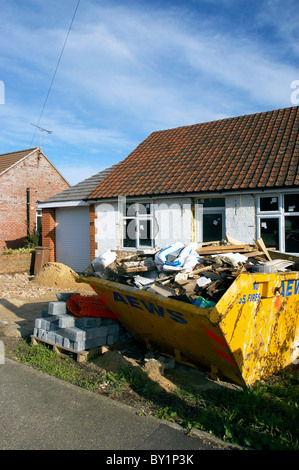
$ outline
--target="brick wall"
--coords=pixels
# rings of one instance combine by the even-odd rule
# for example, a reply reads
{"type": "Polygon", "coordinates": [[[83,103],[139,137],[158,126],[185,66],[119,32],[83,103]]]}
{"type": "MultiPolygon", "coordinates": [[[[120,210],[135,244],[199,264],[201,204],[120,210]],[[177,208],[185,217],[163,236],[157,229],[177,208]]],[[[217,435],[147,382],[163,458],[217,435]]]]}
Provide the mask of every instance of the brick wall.
{"type": "Polygon", "coordinates": [[[56,224],[55,215],[55,208],[42,209],[42,246],[51,249],[49,260],[51,262],[55,262],[55,245],[56,239],[55,228],[56,224]]]}
{"type": "Polygon", "coordinates": [[[34,270],[35,253],[19,253],[17,254],[12,254],[0,255],[0,274],[8,274],[23,273],[25,272],[29,274],[33,274],[34,270]]]}
{"type": "Polygon", "coordinates": [[[69,185],[51,164],[44,155],[37,150],[2,175],[0,177],[0,252],[7,248],[17,248],[23,245],[27,232],[26,222],[27,218],[27,188],[29,188],[29,198],[30,228],[32,231],[36,223],[36,213],[37,203],[68,188],[69,185]]]}

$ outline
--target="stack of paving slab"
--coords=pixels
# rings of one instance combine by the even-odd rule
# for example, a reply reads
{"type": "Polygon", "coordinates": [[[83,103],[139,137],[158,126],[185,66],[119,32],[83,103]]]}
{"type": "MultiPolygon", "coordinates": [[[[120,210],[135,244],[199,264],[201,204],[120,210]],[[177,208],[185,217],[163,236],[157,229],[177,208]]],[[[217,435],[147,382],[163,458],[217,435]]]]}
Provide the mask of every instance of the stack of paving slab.
{"type": "Polygon", "coordinates": [[[75,317],[67,311],[67,302],[62,300],[49,302],[48,309],[42,312],[42,317],[35,320],[33,335],[41,340],[50,342],[62,347],[72,349],[76,351],[83,351],[102,346],[109,346],[122,340],[121,336],[123,333],[118,322],[107,318],[89,317],[75,317]]]}

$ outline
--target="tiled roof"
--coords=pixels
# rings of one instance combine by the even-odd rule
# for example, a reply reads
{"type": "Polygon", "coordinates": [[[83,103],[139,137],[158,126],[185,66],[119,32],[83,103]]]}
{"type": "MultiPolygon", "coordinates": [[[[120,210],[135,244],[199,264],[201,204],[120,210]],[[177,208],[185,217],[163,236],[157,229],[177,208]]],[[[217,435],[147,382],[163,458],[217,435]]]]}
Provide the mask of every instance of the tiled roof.
{"type": "Polygon", "coordinates": [[[19,151],[3,154],[0,155],[0,175],[21,160],[30,154],[34,151],[38,149],[39,148],[33,148],[31,149],[30,149],[19,151]]]}
{"type": "Polygon", "coordinates": [[[98,185],[100,181],[106,177],[113,169],[117,167],[117,165],[114,165],[100,172],[69,188],[47,199],[42,203],[47,203],[69,201],[74,201],[86,199],[91,191],[98,185]]]}
{"type": "Polygon", "coordinates": [[[296,187],[299,183],[299,106],[230,118],[166,130],[154,132],[147,138],[124,160],[90,193],[89,199],[123,196],[132,196],[172,194],[184,194],[194,192],[213,192],[239,190],[254,190],[264,188],[296,187]]]}

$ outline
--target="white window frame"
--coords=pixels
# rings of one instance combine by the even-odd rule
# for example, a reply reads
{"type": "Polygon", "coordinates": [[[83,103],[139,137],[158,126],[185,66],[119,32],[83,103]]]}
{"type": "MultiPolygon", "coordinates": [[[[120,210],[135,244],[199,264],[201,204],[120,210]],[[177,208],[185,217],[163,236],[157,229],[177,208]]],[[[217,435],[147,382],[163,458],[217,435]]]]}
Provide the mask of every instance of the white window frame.
{"type": "MultiPolygon", "coordinates": [[[[285,210],[284,203],[284,196],[293,194],[293,193],[270,193],[257,196],[256,204],[257,226],[257,238],[261,238],[261,219],[271,219],[276,218],[278,219],[279,237],[279,244],[278,251],[286,254],[285,231],[285,216],[299,216],[299,212],[290,212],[285,210]],[[269,198],[273,197],[278,198],[278,209],[274,211],[261,211],[260,206],[260,200],[265,197],[269,198]]],[[[287,254],[294,255],[299,255],[299,252],[290,252],[287,254]]],[[[298,194],[298,192],[294,193],[294,194],[298,194]]]]}
{"type": "Polygon", "coordinates": [[[195,200],[195,210],[196,232],[196,239],[198,243],[203,243],[203,215],[210,214],[217,214],[221,213],[222,217],[222,238],[226,237],[225,236],[225,219],[226,213],[225,206],[213,207],[208,207],[204,208],[204,199],[212,199],[210,198],[204,198],[195,200]]]}
{"type": "Polygon", "coordinates": [[[154,209],[153,201],[128,201],[124,200],[122,207],[121,241],[121,249],[130,250],[152,248],[154,247],[154,230],[153,225],[154,217],[153,213],[154,209]],[[124,234],[125,236],[124,227],[124,222],[127,220],[135,220],[135,246],[129,247],[124,246],[124,234]],[[140,237],[139,224],[143,221],[145,222],[150,221],[150,234],[151,245],[142,245],[140,242],[140,237]],[[140,213],[140,206],[145,205],[150,204],[150,213],[148,214],[140,213]],[[134,214],[130,215],[126,215],[126,209],[127,205],[135,205],[135,209],[134,214]]]}

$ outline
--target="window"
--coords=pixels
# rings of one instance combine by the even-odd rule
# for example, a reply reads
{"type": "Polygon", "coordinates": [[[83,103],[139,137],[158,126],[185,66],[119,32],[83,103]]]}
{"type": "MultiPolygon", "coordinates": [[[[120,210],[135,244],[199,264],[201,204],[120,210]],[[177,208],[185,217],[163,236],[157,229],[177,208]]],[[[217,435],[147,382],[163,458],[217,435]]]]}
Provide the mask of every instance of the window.
{"type": "Polygon", "coordinates": [[[257,217],[258,221],[257,225],[258,231],[258,236],[262,237],[267,248],[274,248],[282,252],[291,253],[299,253],[299,193],[290,194],[278,194],[271,196],[262,196],[258,198],[257,213],[257,217]]]}
{"type": "Polygon", "coordinates": [[[198,242],[205,242],[216,241],[220,240],[224,238],[225,224],[225,198],[208,198],[206,199],[198,200],[198,204],[196,206],[196,213],[198,237],[198,242]]]}
{"type": "Polygon", "coordinates": [[[153,247],[153,239],[152,230],[153,226],[152,203],[126,203],[123,207],[123,248],[132,248],[153,247]]]}

